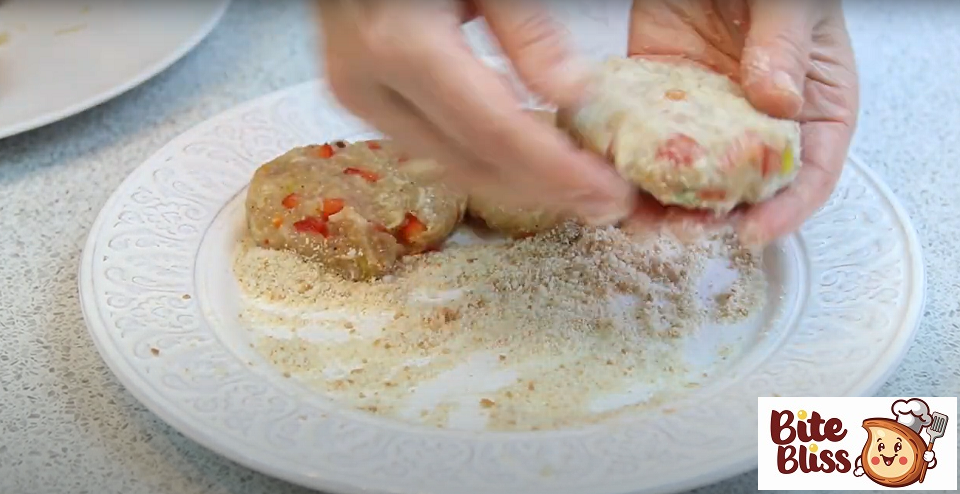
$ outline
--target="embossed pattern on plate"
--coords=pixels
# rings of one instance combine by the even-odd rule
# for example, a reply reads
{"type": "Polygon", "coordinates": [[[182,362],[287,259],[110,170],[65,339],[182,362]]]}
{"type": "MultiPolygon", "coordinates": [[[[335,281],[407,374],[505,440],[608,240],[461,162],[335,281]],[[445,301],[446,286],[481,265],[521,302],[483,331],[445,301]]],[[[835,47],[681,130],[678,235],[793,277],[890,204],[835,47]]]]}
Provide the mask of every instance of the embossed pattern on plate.
{"type": "Polygon", "coordinates": [[[850,160],[835,195],[785,247],[803,259],[806,292],[793,324],[747,375],[724,376],[724,390],[667,415],[636,417],[601,426],[552,432],[484,434],[426,429],[365,415],[273,383],[240,359],[218,338],[217,320],[206,316],[196,282],[198,247],[220,211],[245,186],[256,166],[295,145],[365,133],[369,129],[338,107],[321,84],[309,83],[272,94],[212,119],[174,140],[135,171],[107,202],[92,229],[82,260],[79,291],[90,333],[105,361],[133,395],[175,428],[213,450],[262,472],[327,492],[401,493],[444,492],[558,494],[587,493],[668,492],[703,485],[756,467],[756,396],[772,395],[864,395],[873,393],[897,364],[913,336],[922,308],[924,282],[919,244],[908,219],[887,188],[857,160],[850,160]]]}

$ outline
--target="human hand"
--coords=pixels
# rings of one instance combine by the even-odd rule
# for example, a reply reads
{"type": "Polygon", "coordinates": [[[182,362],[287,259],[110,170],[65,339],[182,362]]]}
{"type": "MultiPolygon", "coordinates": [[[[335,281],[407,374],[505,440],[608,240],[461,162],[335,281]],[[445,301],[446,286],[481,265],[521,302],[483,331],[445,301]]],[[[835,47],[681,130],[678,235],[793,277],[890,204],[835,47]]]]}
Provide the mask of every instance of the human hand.
{"type": "Polygon", "coordinates": [[[504,200],[566,210],[594,224],[614,223],[631,212],[635,192],[602,159],[577,148],[562,132],[524,112],[517,94],[505,78],[475,58],[461,32],[462,22],[481,14],[525,85],[548,101],[564,107],[578,104],[587,83],[587,69],[574,57],[563,33],[535,2],[441,0],[428,2],[354,1],[321,1],[319,12],[325,43],[327,73],[334,96],[350,111],[375,126],[412,154],[435,159],[446,167],[450,179],[469,190],[494,189],[504,200]]]}
{"type": "Polygon", "coordinates": [[[935,460],[935,456],[933,451],[925,451],[922,456],[923,457],[923,461],[927,463],[931,463],[935,460]]]}
{"type": "Polygon", "coordinates": [[[864,470],[862,466],[857,466],[859,467],[856,467],[853,473],[855,477],[860,477],[864,475],[864,470]]]}
{"type": "MultiPolygon", "coordinates": [[[[739,219],[740,236],[745,243],[762,245],[793,231],[826,202],[836,185],[845,162],[857,119],[859,100],[858,77],[840,0],[810,2],[786,0],[733,0],[726,2],[712,2],[705,0],[636,0],[632,8],[628,51],[631,56],[681,57],[693,60],[729,76],[741,84],[748,99],[759,109],[775,117],[795,119],[801,123],[802,167],[794,183],[769,201],[745,209],[739,219]]],[[[673,209],[651,206],[647,212],[668,213],[673,209]]]]}

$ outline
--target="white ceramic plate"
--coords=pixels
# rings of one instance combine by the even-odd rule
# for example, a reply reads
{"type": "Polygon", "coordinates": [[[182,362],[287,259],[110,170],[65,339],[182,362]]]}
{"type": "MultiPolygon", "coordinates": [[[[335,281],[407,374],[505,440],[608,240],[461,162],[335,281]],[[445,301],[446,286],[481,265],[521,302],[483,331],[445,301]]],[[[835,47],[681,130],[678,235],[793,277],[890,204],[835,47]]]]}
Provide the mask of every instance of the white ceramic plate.
{"type": "Polygon", "coordinates": [[[187,53],[213,30],[229,4],[229,0],[201,0],[189,2],[134,1],[130,2],[40,2],[28,0],[7,0],[0,4],[0,93],[0,138],[23,132],[69,117],[106,101],[138,85],[167,68],[187,53]]]}
{"type": "Polygon", "coordinates": [[[131,392],[170,425],[207,447],[256,470],[326,492],[414,494],[428,492],[515,493],[531,494],[665,492],[702,486],[756,467],[757,397],[774,395],[823,396],[871,395],[897,365],[913,337],[923,306],[924,279],[920,248],[909,220],[888,189],[860,161],[850,160],[834,197],[802,230],[764,253],[764,268],[772,284],[767,311],[738,331],[741,350],[717,377],[689,394],[612,422],[578,429],[519,433],[497,433],[429,428],[367,415],[339,405],[283,377],[248,347],[250,336],[237,319],[241,303],[231,269],[231,250],[243,224],[242,203],[246,184],[257,166],[296,145],[368,135],[368,129],[338,108],[320,84],[304,84],[270,95],[209,120],[170,143],[134,172],[103,207],[85,246],[80,275],[80,295],[89,330],[105,361],[131,392]]]}

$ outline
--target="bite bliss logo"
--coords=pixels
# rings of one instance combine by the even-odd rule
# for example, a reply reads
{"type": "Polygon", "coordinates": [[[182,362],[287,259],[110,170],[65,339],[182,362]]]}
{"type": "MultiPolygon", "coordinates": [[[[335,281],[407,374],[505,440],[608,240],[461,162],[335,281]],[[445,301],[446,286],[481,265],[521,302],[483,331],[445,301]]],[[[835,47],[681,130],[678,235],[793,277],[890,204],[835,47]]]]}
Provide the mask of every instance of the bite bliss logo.
{"type": "Polygon", "coordinates": [[[880,487],[894,489],[908,487],[912,490],[957,490],[956,424],[957,398],[758,398],[758,489],[763,490],[796,490],[819,489],[860,490],[880,487]]]}
{"type": "Polygon", "coordinates": [[[832,449],[827,445],[839,443],[848,435],[843,423],[839,418],[824,419],[817,411],[800,410],[795,414],[789,410],[779,411],[773,410],[770,420],[770,437],[777,446],[777,468],[780,473],[786,475],[799,471],[804,473],[819,472],[827,473],[836,472],[844,473],[851,470],[850,454],[844,449],[832,449]]]}

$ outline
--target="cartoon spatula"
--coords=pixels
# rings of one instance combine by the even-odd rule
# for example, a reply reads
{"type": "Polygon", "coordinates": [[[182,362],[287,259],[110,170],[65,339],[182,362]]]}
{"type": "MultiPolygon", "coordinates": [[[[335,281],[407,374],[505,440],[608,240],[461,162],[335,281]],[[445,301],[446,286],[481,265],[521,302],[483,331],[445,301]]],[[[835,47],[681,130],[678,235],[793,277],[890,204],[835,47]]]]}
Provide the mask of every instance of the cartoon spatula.
{"type": "MultiPolygon", "coordinates": [[[[933,449],[935,440],[943,436],[946,430],[948,420],[947,416],[941,413],[936,412],[932,414],[932,420],[930,424],[927,428],[927,434],[929,437],[929,442],[926,451],[932,451],[933,449]]],[[[923,483],[927,470],[928,463],[924,461],[922,467],[922,471],[919,479],[919,483],[923,483]]]]}

